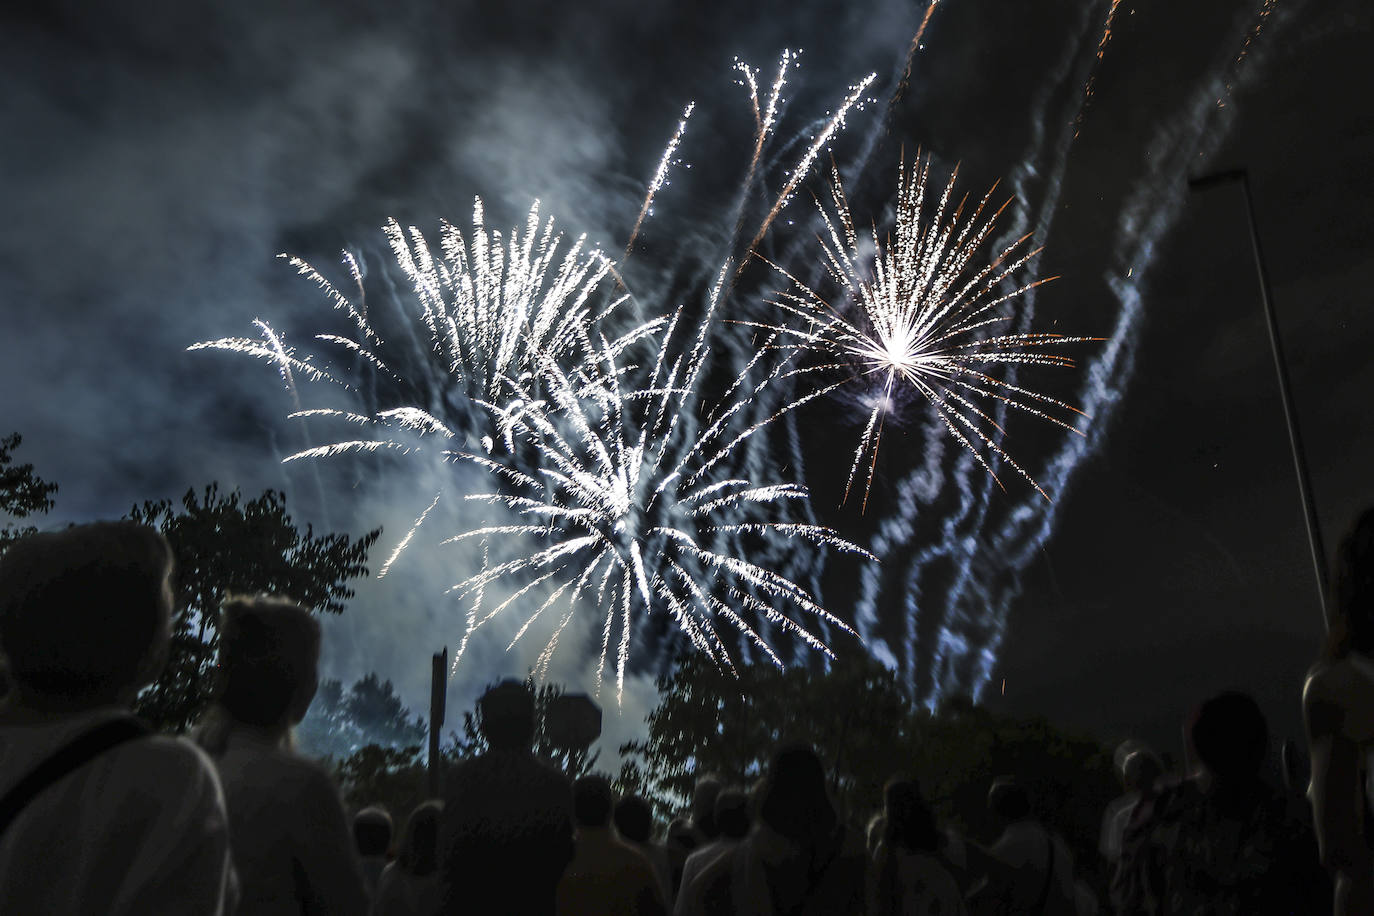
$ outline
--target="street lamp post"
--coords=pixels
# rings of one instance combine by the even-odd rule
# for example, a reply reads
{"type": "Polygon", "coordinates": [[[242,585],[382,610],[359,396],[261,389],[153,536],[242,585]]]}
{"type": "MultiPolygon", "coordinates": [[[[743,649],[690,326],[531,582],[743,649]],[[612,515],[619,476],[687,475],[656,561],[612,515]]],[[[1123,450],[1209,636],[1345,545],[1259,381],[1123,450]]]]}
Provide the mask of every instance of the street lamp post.
{"type": "Polygon", "coordinates": [[[1261,249],[1247,173],[1243,168],[1213,174],[1190,180],[1190,188],[1198,191],[1224,184],[1239,183],[1243,192],[1253,255],[1287,428],[1300,496],[1304,508],[1307,534],[1323,620],[1329,630],[1331,620],[1327,600],[1325,555],[1297,413],[1293,404],[1281,338],[1272,303],[1269,282],[1261,249]]]}

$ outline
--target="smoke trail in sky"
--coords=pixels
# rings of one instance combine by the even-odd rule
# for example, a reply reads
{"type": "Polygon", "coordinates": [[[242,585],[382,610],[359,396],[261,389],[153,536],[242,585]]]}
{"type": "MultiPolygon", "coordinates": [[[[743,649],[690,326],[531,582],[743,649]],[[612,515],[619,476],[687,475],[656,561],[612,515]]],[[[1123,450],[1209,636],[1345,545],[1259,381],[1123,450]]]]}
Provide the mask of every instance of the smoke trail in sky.
{"type": "MultiPolygon", "coordinates": [[[[1023,500],[991,512],[991,487],[968,458],[947,461],[934,417],[926,421],[926,460],[897,485],[891,511],[870,547],[882,562],[864,568],[856,626],[875,656],[900,671],[932,707],[945,695],[979,695],[993,675],[1012,604],[1020,593],[1022,576],[1054,531],[1057,509],[1041,500],[1023,500]],[[893,604],[891,591],[897,591],[907,613],[896,644],[888,641],[897,628],[878,616],[880,607],[893,604]],[[938,511],[938,532],[913,545],[918,532],[928,532],[936,505],[946,506],[953,495],[955,506],[938,511]]],[[[1120,394],[1131,378],[1141,306],[1141,281],[1152,261],[1156,245],[1175,222],[1183,201],[1183,179],[1221,143],[1230,121],[1215,115],[1217,93],[1236,77],[1238,60],[1228,51],[1182,109],[1161,128],[1146,174],[1131,193],[1118,225],[1114,270],[1106,282],[1121,306],[1107,345],[1087,363],[1086,384],[1075,400],[1094,420],[1087,437],[1066,436],[1037,477],[1051,495],[1063,494],[1083,460],[1096,452],[1120,394]]],[[[1082,85],[1096,73],[1100,38],[1084,53],[1093,34],[1087,9],[1075,44],[1066,54],[1032,107],[1032,145],[1012,181],[1020,199],[1028,200],[1031,178],[1046,175],[1034,233],[1042,245],[1049,237],[1072,146],[1088,96],[1077,96],[1072,118],[1048,118],[1050,96],[1059,84],[1082,85]],[[1048,146],[1046,127],[1055,123],[1070,125],[1048,146]]],[[[1019,330],[1028,328],[1036,300],[1028,295],[1019,330]]],[[[1271,3],[1260,12],[1261,23],[1270,16],[1271,3]]],[[[1252,28],[1245,41],[1249,48],[1258,30],[1252,28]]],[[[1019,218],[1011,233],[1025,231],[1019,218]]]]}
{"type": "MultiPolygon", "coordinates": [[[[1113,261],[1104,278],[1121,305],[1111,342],[1088,368],[1083,400],[1105,417],[1113,411],[1133,370],[1143,305],[1143,282],[1153,264],[1156,248],[1174,225],[1188,197],[1187,180],[1214,155],[1223,142],[1235,117],[1232,109],[1215,105],[1219,93],[1252,76],[1261,64],[1254,41],[1259,29],[1252,25],[1243,46],[1247,54],[1227,55],[1192,93],[1183,109],[1160,126],[1151,145],[1146,174],[1136,183],[1118,219],[1113,261]],[[1250,66],[1240,68],[1248,54],[1250,66]]],[[[987,594],[992,633],[967,686],[976,698],[992,677],[992,668],[1003,637],[1010,608],[1021,591],[1021,574],[1053,532],[1055,517],[1050,513],[1038,519],[1019,511],[989,540],[989,549],[1006,553],[1016,574],[993,583],[987,594]]],[[[1069,442],[1050,460],[1048,478],[1065,487],[1079,463],[1100,447],[1106,427],[1099,427],[1082,442],[1069,442]]],[[[1259,15],[1261,25],[1271,17],[1272,3],[1266,0],[1259,15]]]]}

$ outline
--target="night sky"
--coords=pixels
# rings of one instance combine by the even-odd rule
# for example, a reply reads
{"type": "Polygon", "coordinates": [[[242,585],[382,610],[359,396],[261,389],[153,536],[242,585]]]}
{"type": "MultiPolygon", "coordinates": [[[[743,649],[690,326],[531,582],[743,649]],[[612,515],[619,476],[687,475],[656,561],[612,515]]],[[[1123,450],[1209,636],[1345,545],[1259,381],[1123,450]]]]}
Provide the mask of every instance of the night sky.
{"type": "MultiPolygon", "coordinates": [[[[1369,289],[1374,133],[1367,62],[1374,17],[1364,2],[1251,2],[1120,4],[1100,63],[1094,56],[1110,3],[944,0],[934,9],[902,98],[889,103],[925,3],[520,3],[499,14],[479,4],[354,3],[112,4],[52,3],[0,27],[0,196],[7,216],[0,228],[0,431],[24,434],[19,458],[62,487],[46,525],[122,515],[133,504],[203,486],[285,489],[296,521],[356,534],[383,524],[373,570],[434,493],[431,478],[363,480],[355,468],[278,463],[306,443],[271,367],[227,354],[185,351],[194,341],[250,333],[258,316],[304,341],[327,309],[318,294],[274,256],[285,250],[332,270],[343,246],[382,259],[381,223],[390,216],[432,231],[443,217],[464,226],[480,193],[495,227],[519,222],[533,197],[566,229],[617,253],[684,104],[698,102],[675,172],[644,231],[640,278],[670,275],[678,252],[709,248],[750,144],[751,114],[730,68],[736,56],[770,72],[781,48],[805,49],[790,91],[785,130],[801,133],[869,72],[878,73],[873,98],[832,149],[838,162],[870,153],[855,186],[855,208],[881,221],[900,158],[921,150],[975,194],[1001,178],[1012,221],[1044,229],[1039,274],[1060,276],[1035,295],[1033,328],[1111,337],[1120,354],[1100,383],[1091,435],[1060,476],[1049,467],[1064,437],[1020,419],[1008,427],[1007,447],[1041,480],[1054,479],[1052,507],[1010,473],[976,527],[945,524],[960,495],[981,487],[917,411],[886,434],[869,510],[841,500],[856,424],[850,403],[830,399],[797,418],[815,513],[858,543],[905,530],[885,551],[875,636],[892,647],[912,628],[928,654],[939,605],[981,618],[1004,605],[1004,626],[983,701],[1114,739],[1138,733],[1175,752],[1186,709],[1213,690],[1236,686],[1256,694],[1278,736],[1300,735],[1300,682],[1321,638],[1320,612],[1239,187],[1188,193],[1186,179],[1225,169],[1247,169],[1327,550],[1374,493],[1364,469],[1372,448],[1369,289]],[[935,493],[906,530],[892,521],[924,468],[935,493]],[[997,533],[1032,515],[1040,538],[1016,537],[1017,563],[997,533]],[[956,542],[968,555],[957,564],[940,551],[956,542]],[[982,584],[955,588],[960,568],[982,584]],[[924,614],[908,628],[909,601],[924,614]]],[[[350,680],[375,669],[418,711],[425,705],[429,652],[457,642],[461,621],[439,593],[456,579],[450,558],[416,548],[386,581],[361,583],[349,612],[327,624],[325,674],[350,680]]],[[[450,688],[450,703],[465,707],[484,682],[523,673],[538,645],[506,656],[500,631],[473,648],[450,688]]],[[[1075,350],[1085,368],[1020,380],[1079,403],[1106,342],[1075,350]]],[[[611,741],[635,734],[654,693],[644,674],[628,685],[623,715],[606,717],[611,741]]],[[[847,617],[859,570],[840,561],[823,578],[828,608],[847,617]]],[[[554,677],[588,687],[590,660],[564,650],[554,677]]],[[[740,295],[776,288],[775,278],[752,272],[740,295]]],[[[800,194],[783,216],[805,222],[810,199],[800,194]]],[[[936,679],[927,666],[914,676],[926,694],[936,679]]]]}

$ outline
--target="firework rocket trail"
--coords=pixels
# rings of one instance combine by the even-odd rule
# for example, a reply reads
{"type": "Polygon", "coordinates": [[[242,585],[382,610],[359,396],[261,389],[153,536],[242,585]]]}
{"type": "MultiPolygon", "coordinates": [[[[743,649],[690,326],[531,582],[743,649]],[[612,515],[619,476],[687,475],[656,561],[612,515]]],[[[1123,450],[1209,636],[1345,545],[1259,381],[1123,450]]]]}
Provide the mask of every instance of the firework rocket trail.
{"type": "Polygon", "coordinates": [[[1040,251],[1025,251],[1026,234],[1008,245],[986,267],[975,267],[974,260],[991,234],[1001,210],[982,216],[994,190],[989,191],[965,219],[961,200],[947,217],[957,178],[957,169],[929,215],[925,201],[930,169],[929,162],[909,173],[901,167],[894,238],[884,243],[874,232],[861,240],[836,171],[830,185],[833,211],[821,207],[823,255],[829,274],[853,308],[838,307],[778,267],[792,283],[792,291],[782,292],[776,304],[805,326],[763,325],[793,337],[795,346],[818,353],[823,361],[807,371],[851,366],[861,379],[879,375],[883,390],[875,396],[849,472],[846,497],[865,455],[871,458],[865,488],[865,504],[873,481],[882,420],[892,407],[898,385],[905,386],[927,400],[939,412],[948,434],[968,451],[995,480],[996,471],[981,453],[984,448],[1018,472],[1048,500],[1048,495],[992,436],[1003,428],[987,411],[997,402],[1041,418],[1082,436],[1081,429],[1050,411],[1082,413],[1070,405],[986,374],[990,365],[1073,366],[1069,358],[1044,349],[1093,339],[1049,333],[1008,333],[995,330],[1013,319],[999,308],[1052,278],[1024,282],[1005,293],[997,289],[1040,251]],[[871,270],[863,266],[868,243],[875,253],[871,270]]]}
{"type": "Polygon", "coordinates": [[[695,103],[691,102],[685,108],[673,136],[666,147],[646,194],[626,244],[622,264],[629,258],[643,223],[650,211],[656,194],[666,184],[669,171],[674,163],[674,155],[685,133],[688,122],[695,108],[695,103]]]}
{"type": "MultiPolygon", "coordinates": [[[[1023,571],[1039,556],[1058,523],[1053,507],[1034,499],[1009,508],[995,528],[988,516],[987,484],[971,486],[972,461],[963,461],[951,472],[941,473],[942,455],[934,453],[897,486],[891,513],[871,547],[881,562],[861,570],[862,597],[855,623],[865,643],[891,666],[900,667],[909,683],[916,683],[916,618],[920,615],[939,617],[924,628],[929,664],[922,666],[924,700],[934,707],[944,693],[968,693],[976,698],[991,680],[1012,606],[1020,593],[1023,571]],[[938,541],[905,561],[903,546],[913,538],[917,519],[951,485],[960,501],[958,510],[942,520],[938,541]],[[877,603],[887,587],[903,595],[909,620],[908,643],[896,654],[878,635],[877,603]],[[952,568],[953,583],[936,596],[922,594],[922,582],[938,562],[952,568]],[[909,565],[894,581],[895,563],[909,565]]],[[[1141,303],[1140,279],[1152,262],[1155,246],[1174,223],[1182,203],[1182,181],[1177,177],[1214,150],[1224,137],[1228,119],[1209,117],[1209,97],[1226,78],[1224,61],[1217,62],[1223,75],[1199,88],[1185,111],[1161,129],[1148,175],[1138,183],[1119,222],[1116,270],[1108,280],[1122,307],[1108,344],[1086,365],[1085,384],[1077,401],[1097,419],[1086,438],[1069,436],[1038,477],[1052,493],[1063,493],[1072,481],[1077,467],[1100,447],[1104,428],[1132,372],[1141,303]]],[[[1035,236],[1044,239],[1054,216],[1072,134],[1060,134],[1035,236]]],[[[1030,166],[1022,175],[1036,175],[1040,169],[1030,166]]],[[[1038,114],[1037,126],[1051,121],[1038,114]]]]}
{"type": "Polygon", "coordinates": [[[1110,42],[1115,16],[1121,0],[1109,0],[1109,7],[1088,76],[1085,82],[1081,102],[1073,122],[1075,139],[1079,134],[1083,117],[1093,97],[1098,67],[1104,59],[1107,47],[1110,42]]]}
{"type": "MultiPolygon", "coordinates": [[[[885,520],[873,547],[888,570],[881,574],[874,565],[861,570],[862,594],[855,620],[864,641],[899,667],[905,680],[926,694],[932,707],[938,703],[944,687],[942,672],[967,657],[973,635],[986,629],[985,610],[967,593],[979,585],[983,535],[993,503],[992,480],[964,452],[944,474],[944,485],[928,463],[940,457],[927,454],[927,463],[898,484],[893,516],[885,520]],[[878,627],[877,608],[885,580],[893,583],[905,606],[903,651],[900,666],[885,641],[873,632],[878,627]],[[915,535],[915,520],[922,506],[928,507],[946,491],[957,498],[957,505],[942,518],[937,537],[915,552],[904,547],[915,535]],[[939,595],[927,595],[921,581],[938,567],[952,567],[952,578],[939,595]],[[918,670],[918,649],[929,648],[930,664],[918,670]]],[[[1010,177],[1015,199],[1022,201],[999,247],[1031,231],[1043,246],[1050,237],[1073,144],[1087,98],[1077,97],[1077,112],[1047,152],[1047,127],[1061,122],[1048,116],[1051,100],[1059,87],[1082,85],[1091,78],[1104,47],[1099,38],[1095,54],[1081,55],[1091,24],[1091,6],[1084,5],[1077,36],[1032,101],[1030,121],[1033,134],[1025,156],[1010,177]],[[1030,185],[1044,173],[1046,182],[1034,228],[1028,227],[1030,185]],[[1047,154],[1053,162],[1047,173],[1038,161],[1047,154]]],[[[1028,333],[1035,315],[1036,290],[1022,296],[1017,332],[1028,333]]],[[[1052,505],[1038,500],[1016,510],[1034,514],[1053,513],[1052,505]]],[[[1004,422],[1007,407],[999,403],[995,414],[998,424],[1004,422]]],[[[1009,366],[1008,381],[1016,381],[1018,366],[1009,366]]]]}
{"type": "MultiPolygon", "coordinates": [[[[594,593],[591,607],[604,615],[597,679],[613,667],[620,696],[635,628],[654,616],[669,616],[693,647],[724,668],[734,669],[721,629],[729,626],[780,667],[783,661],[751,620],[766,619],[825,655],[833,654],[827,644],[778,607],[791,607],[847,632],[853,631],[826,611],[806,588],[728,548],[736,539],[782,537],[870,556],[825,527],[780,518],[759,522],[741,513],[746,508],[769,507],[775,515],[790,501],[806,499],[806,490],[792,483],[763,483],[735,475],[730,469],[736,448],[780,414],[757,420],[750,416],[751,399],[775,380],[787,363],[764,367],[765,349],[739,373],[720,400],[706,407],[701,388],[710,352],[709,330],[725,276],[724,269],[690,351],[677,341],[682,310],[674,315],[656,356],[651,377],[643,387],[626,388],[615,350],[602,351],[601,386],[578,385],[550,361],[546,367],[542,405],[515,383],[520,410],[498,409],[504,437],[529,441],[541,457],[536,473],[469,452],[458,456],[486,468],[516,491],[468,494],[466,498],[517,514],[519,523],[479,527],[450,539],[522,536],[541,546],[529,553],[487,568],[452,587],[462,596],[489,589],[508,576],[525,583],[492,609],[470,615],[464,645],[475,630],[540,586],[549,590],[515,634],[512,648],[543,615],[567,601],[536,666],[542,674],[580,603],[594,593]]],[[[822,389],[784,408],[789,410],[826,391],[822,389]]]]}
{"type": "Polygon", "coordinates": [[[760,224],[747,248],[746,255],[741,260],[734,279],[738,280],[748,261],[768,233],[776,218],[792,199],[799,185],[809,175],[818,156],[829,144],[837,132],[843,128],[848,115],[864,98],[864,94],[877,77],[872,73],[851,88],[850,92],[814,139],[801,159],[789,174],[770,211],[760,224]]]}
{"type": "MultiPolygon", "coordinates": [[[[1162,125],[1157,134],[1148,172],[1136,185],[1118,221],[1114,263],[1105,278],[1122,306],[1111,342],[1088,368],[1084,398],[1103,415],[1110,415],[1121,398],[1124,381],[1132,376],[1143,304],[1142,281],[1154,259],[1156,246],[1172,229],[1187,199],[1186,178],[1218,151],[1234,119],[1229,109],[1216,110],[1215,99],[1219,89],[1253,77],[1260,64],[1254,43],[1258,26],[1251,29],[1243,46],[1251,58],[1252,68],[1240,69],[1245,54],[1220,63],[1217,75],[1201,83],[1179,115],[1162,125]]],[[[988,544],[991,550],[1006,550],[1018,572],[1032,561],[1053,530],[1053,517],[1034,519],[1013,516],[988,544]]],[[[1019,573],[988,597],[995,630],[970,684],[975,700],[992,677],[992,665],[1004,634],[1008,612],[1021,590],[1019,573]]],[[[1082,442],[1067,442],[1050,463],[1049,478],[1066,481],[1080,462],[1102,446],[1101,426],[1082,442]]],[[[1259,15],[1260,26],[1270,17],[1274,5],[1266,0],[1259,15]]]]}

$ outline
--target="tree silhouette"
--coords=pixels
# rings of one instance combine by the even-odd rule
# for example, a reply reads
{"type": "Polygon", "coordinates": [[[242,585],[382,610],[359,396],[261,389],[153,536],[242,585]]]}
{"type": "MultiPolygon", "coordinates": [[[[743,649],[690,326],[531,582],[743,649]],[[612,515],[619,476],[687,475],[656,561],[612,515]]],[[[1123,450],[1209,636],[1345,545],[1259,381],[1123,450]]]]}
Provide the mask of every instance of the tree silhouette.
{"type": "MultiPolygon", "coordinates": [[[[36,475],[32,464],[17,465],[13,463],[13,453],[23,441],[18,431],[0,438],[0,512],[14,519],[23,519],[35,514],[45,514],[55,506],[52,496],[58,489],[57,484],[46,482],[36,475]]],[[[37,530],[33,527],[18,527],[7,521],[0,531],[0,554],[4,551],[10,543],[37,530]]]]}
{"type": "Polygon", "coordinates": [[[287,513],[284,494],[269,490],[245,504],[237,490],[221,496],[217,484],[210,484],[199,498],[195,490],[188,490],[178,507],[168,500],[146,502],[132,509],[127,518],[158,528],[169,539],[175,555],[178,602],[168,663],[161,677],[139,697],[135,710],[162,731],[180,732],[189,728],[209,700],[213,686],[213,667],[218,638],[218,610],[228,595],[266,593],[286,596],[318,612],[341,613],[354,592],[346,585],[350,579],[367,575],[366,557],[382,530],[376,529],[356,539],[340,533],[317,537],[309,524],[302,534],[287,513]]]}
{"type": "Polygon", "coordinates": [[[829,771],[831,789],[843,818],[858,829],[881,807],[883,784],[894,775],[915,776],[943,821],[987,843],[995,838],[997,828],[984,803],[992,778],[1013,774],[1030,786],[1040,816],[1067,839],[1079,864],[1091,870],[1097,863],[1097,832],[1104,806],[1118,791],[1109,750],[1094,739],[1067,734],[1041,719],[1014,719],[965,701],[950,701],[936,713],[909,701],[891,671],[865,653],[853,653],[832,662],[827,672],[797,667],[783,671],[769,665],[740,666],[737,679],[695,654],[680,660],[673,672],[658,679],[659,703],[647,718],[648,737],[623,744],[618,788],[647,797],[664,820],[683,810],[698,774],[715,773],[728,782],[748,783],[765,773],[772,753],[785,741],[806,741],[816,748],[829,771]]]}
{"type": "Polygon", "coordinates": [[[376,673],[369,673],[345,690],[340,680],[326,680],[321,683],[307,715],[295,732],[301,751],[316,757],[344,761],[364,747],[372,745],[394,749],[425,744],[428,726],[422,716],[413,716],[397,695],[390,680],[383,681],[376,673]]]}

